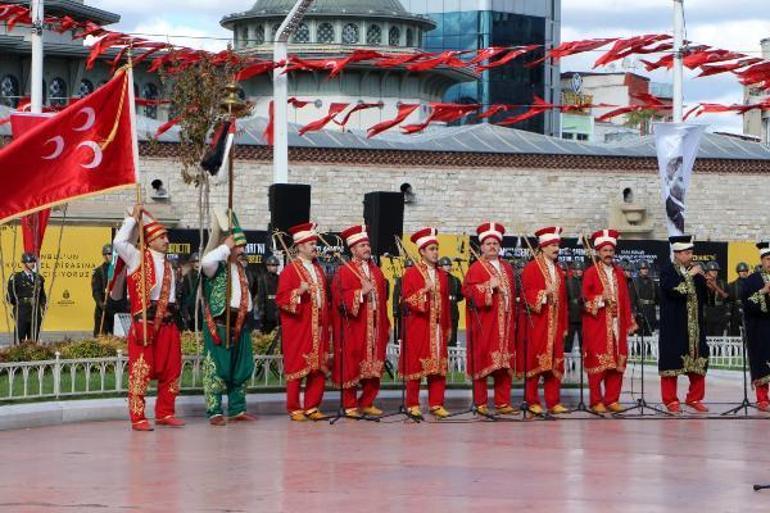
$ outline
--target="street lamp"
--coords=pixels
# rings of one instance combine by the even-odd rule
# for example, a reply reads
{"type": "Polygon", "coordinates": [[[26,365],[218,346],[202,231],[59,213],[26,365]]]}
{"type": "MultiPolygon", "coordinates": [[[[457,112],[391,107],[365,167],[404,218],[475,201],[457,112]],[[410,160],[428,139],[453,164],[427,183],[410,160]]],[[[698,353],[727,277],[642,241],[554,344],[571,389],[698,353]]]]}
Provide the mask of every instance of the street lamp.
{"type": "MultiPolygon", "coordinates": [[[[274,92],[273,96],[274,114],[274,146],[273,151],[274,161],[273,166],[274,172],[273,183],[288,183],[288,89],[287,85],[288,75],[284,73],[282,68],[276,68],[273,72],[273,78],[274,92]]],[[[286,61],[288,52],[288,40],[296,30],[308,9],[313,4],[313,0],[298,0],[281,24],[277,31],[274,47],[273,58],[275,62],[286,61]]]]}

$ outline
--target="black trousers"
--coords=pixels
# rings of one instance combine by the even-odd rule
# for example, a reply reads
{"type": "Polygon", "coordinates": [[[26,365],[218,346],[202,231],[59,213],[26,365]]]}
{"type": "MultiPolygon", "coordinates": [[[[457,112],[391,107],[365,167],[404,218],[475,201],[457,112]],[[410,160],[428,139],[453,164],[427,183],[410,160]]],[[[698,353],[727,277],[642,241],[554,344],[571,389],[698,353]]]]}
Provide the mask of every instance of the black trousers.
{"type": "Polygon", "coordinates": [[[22,310],[16,312],[15,319],[15,326],[14,341],[17,343],[27,340],[37,340],[40,331],[42,316],[39,311],[36,320],[35,332],[33,334],[33,322],[34,316],[31,310],[22,309],[22,310]]]}
{"type": "MultiPolygon", "coordinates": [[[[102,332],[105,334],[114,334],[114,312],[108,307],[104,315],[104,323],[102,332]]],[[[95,307],[94,316],[94,327],[93,332],[94,338],[100,334],[100,330],[102,319],[102,315],[103,309],[99,307],[95,307]]]]}

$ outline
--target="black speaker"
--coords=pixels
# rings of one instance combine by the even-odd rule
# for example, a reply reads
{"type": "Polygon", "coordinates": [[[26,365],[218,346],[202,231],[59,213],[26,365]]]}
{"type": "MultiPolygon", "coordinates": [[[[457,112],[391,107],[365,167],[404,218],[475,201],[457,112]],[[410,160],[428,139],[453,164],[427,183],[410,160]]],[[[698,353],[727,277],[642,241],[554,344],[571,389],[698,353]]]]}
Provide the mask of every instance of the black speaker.
{"type": "Polygon", "coordinates": [[[288,233],[289,228],[298,224],[309,221],[310,217],[311,193],[311,186],[304,184],[279,184],[270,184],[269,189],[270,231],[277,230],[288,233]]]}
{"type": "Polygon", "coordinates": [[[374,255],[380,256],[386,253],[397,256],[398,250],[395,240],[396,236],[400,238],[403,234],[404,204],[404,197],[402,192],[371,192],[364,195],[364,219],[369,228],[370,241],[374,255]]]}

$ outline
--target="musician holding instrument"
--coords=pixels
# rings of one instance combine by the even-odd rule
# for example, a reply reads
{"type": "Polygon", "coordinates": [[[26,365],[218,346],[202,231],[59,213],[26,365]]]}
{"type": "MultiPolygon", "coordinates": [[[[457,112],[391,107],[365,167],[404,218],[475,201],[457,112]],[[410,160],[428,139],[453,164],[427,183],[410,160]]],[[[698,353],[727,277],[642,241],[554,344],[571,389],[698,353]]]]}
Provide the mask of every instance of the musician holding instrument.
{"type": "Polygon", "coordinates": [[[708,290],[707,279],[701,266],[693,262],[694,237],[690,234],[669,237],[673,255],[671,263],[664,266],[660,276],[661,298],[661,309],[659,347],[659,374],[661,378],[661,390],[662,400],[670,413],[681,413],[682,409],[677,394],[677,379],[679,375],[687,375],[690,382],[685,404],[700,414],[709,411],[702,402],[705,395],[705,376],[707,371],[709,354],[706,342],[706,332],[703,312],[708,290]]]}

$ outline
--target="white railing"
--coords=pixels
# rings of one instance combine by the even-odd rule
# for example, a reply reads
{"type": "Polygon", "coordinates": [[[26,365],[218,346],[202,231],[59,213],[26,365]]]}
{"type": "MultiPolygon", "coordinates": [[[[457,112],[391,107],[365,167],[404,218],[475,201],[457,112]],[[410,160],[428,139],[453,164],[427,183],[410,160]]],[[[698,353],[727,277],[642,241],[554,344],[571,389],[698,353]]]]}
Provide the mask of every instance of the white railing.
{"type": "MultiPolygon", "coordinates": [[[[57,399],[75,396],[93,396],[125,393],[127,385],[127,358],[121,351],[114,357],[83,359],[61,359],[58,352],[54,360],[0,363],[0,402],[44,398],[57,399]]],[[[261,390],[284,386],[283,363],[281,355],[255,355],[255,368],[248,385],[251,390],[261,390]]],[[[740,337],[716,337],[707,339],[710,350],[710,366],[715,367],[740,369],[743,364],[743,346],[740,337]]],[[[202,391],[201,361],[199,356],[189,355],[183,357],[182,368],[181,391],[202,391]]],[[[448,382],[457,385],[468,385],[469,381],[466,374],[466,351],[464,347],[450,347],[448,353],[448,382]]],[[[563,381],[569,384],[579,383],[579,350],[576,346],[572,353],[565,355],[565,373],[563,381]]],[[[658,336],[645,337],[646,353],[646,362],[653,364],[658,361],[658,336]]],[[[394,379],[398,379],[397,372],[400,347],[391,343],[387,348],[386,355],[394,379]]],[[[632,337],[629,341],[629,361],[641,361],[641,337],[632,337]]],[[[384,381],[391,380],[388,375],[384,381]]]]}

